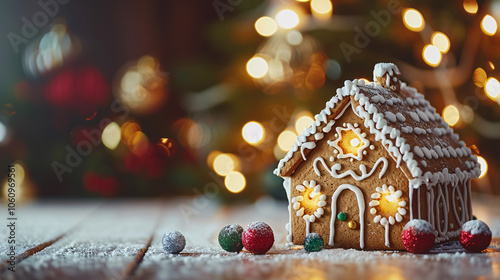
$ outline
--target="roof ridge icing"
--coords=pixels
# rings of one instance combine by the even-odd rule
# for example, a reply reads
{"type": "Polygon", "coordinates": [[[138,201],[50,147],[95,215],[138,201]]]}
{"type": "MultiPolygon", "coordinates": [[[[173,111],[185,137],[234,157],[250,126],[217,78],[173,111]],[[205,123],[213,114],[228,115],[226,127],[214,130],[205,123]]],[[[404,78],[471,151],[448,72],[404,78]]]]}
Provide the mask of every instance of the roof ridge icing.
{"type": "MultiPolygon", "coordinates": [[[[278,167],[274,170],[274,174],[279,175],[286,162],[300,149],[304,159],[303,148],[313,149],[317,146],[315,142],[307,142],[307,137],[314,134],[316,142],[323,138],[323,133],[329,132],[333,125],[334,121],[327,122],[327,116],[331,116],[331,111],[343,98],[352,96],[359,105],[351,104],[354,113],[364,120],[364,125],[375,137],[376,141],[380,141],[394,159],[399,168],[404,161],[413,178],[408,178],[415,188],[422,184],[433,185],[439,182],[462,180],[469,178],[477,178],[480,173],[479,165],[476,156],[472,155],[470,149],[466,147],[464,141],[458,141],[459,137],[447,124],[424,97],[414,88],[408,86],[397,79],[400,89],[408,92],[416,98],[409,97],[404,101],[397,98],[386,99],[380,94],[374,94],[371,99],[360,91],[360,86],[365,86],[366,89],[375,89],[383,87],[378,81],[365,83],[363,79],[345,80],[343,87],[336,90],[336,95],[326,102],[326,106],[319,114],[315,115],[315,119],[312,125],[304,130],[297,138],[291,149],[287,153],[283,159],[279,161],[278,167]],[[416,127],[405,126],[400,130],[390,126],[389,122],[402,121],[406,119],[401,113],[391,112],[380,112],[374,104],[386,102],[390,105],[398,102],[406,102],[412,105],[424,105],[424,110],[417,109],[413,112],[409,112],[411,118],[415,121],[437,121],[442,127],[424,129],[416,127]],[[443,147],[437,145],[432,149],[416,146],[412,147],[402,135],[402,130],[406,133],[423,134],[434,134],[438,136],[449,134],[452,139],[458,142],[459,148],[443,147]],[[422,171],[425,159],[436,159],[441,157],[452,158],[462,157],[468,155],[468,159],[465,163],[466,169],[455,168],[454,173],[445,168],[438,172],[422,171]],[[321,131],[316,131],[321,124],[327,124],[321,131]]],[[[390,71],[398,76],[399,72],[395,64],[375,67],[374,76],[379,77],[387,74],[387,80],[383,80],[385,87],[389,87],[387,81],[391,76],[390,71]]],[[[340,117],[350,104],[346,104],[341,113],[335,117],[340,117]]]]}

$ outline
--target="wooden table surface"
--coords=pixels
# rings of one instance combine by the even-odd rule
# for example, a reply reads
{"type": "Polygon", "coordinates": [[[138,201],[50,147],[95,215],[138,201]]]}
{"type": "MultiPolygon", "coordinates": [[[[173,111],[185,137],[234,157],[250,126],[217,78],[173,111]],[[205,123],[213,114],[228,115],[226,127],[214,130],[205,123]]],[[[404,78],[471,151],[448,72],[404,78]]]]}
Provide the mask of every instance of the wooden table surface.
{"type": "MultiPolygon", "coordinates": [[[[500,279],[500,239],[495,238],[487,253],[475,254],[467,253],[455,243],[436,249],[427,255],[415,255],[404,252],[361,251],[338,249],[326,250],[316,253],[305,253],[302,249],[286,250],[284,246],[286,233],[284,226],[287,220],[286,204],[263,198],[255,204],[232,207],[218,206],[205,199],[184,198],[169,200],[58,201],[44,201],[18,206],[16,213],[16,247],[17,263],[14,272],[9,271],[7,262],[0,264],[0,279],[211,279],[264,279],[382,279],[386,280],[407,279],[500,279]],[[225,252],[218,246],[217,237],[219,230],[226,224],[237,223],[245,227],[248,223],[259,220],[266,222],[274,229],[276,241],[274,247],[267,255],[257,256],[244,252],[238,254],[225,252]],[[168,255],[162,249],[160,238],[165,232],[176,229],[183,233],[187,241],[186,249],[180,255],[168,255]]],[[[475,215],[490,225],[494,237],[500,237],[500,198],[480,199],[476,197],[473,204],[475,215]]],[[[0,216],[5,225],[0,226],[0,258],[6,259],[9,249],[6,209],[0,216]]]]}

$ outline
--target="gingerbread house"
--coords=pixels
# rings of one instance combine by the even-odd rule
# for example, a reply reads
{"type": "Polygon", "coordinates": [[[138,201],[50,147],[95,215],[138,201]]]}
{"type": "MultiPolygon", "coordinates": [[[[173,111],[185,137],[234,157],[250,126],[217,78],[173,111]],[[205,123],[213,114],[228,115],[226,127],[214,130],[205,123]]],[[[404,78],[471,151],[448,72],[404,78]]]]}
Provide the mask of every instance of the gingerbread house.
{"type": "Polygon", "coordinates": [[[404,249],[401,239],[401,233],[405,224],[412,219],[425,219],[435,228],[436,242],[441,242],[458,237],[461,225],[472,218],[470,181],[481,173],[477,159],[424,97],[414,89],[399,80],[400,73],[396,65],[389,63],[375,64],[372,83],[361,80],[347,81],[326,104],[325,109],[315,116],[315,122],[298,136],[292,148],[280,162],[274,173],[284,179],[284,185],[289,201],[289,216],[287,241],[291,244],[302,244],[307,233],[315,232],[322,236],[328,246],[333,247],[368,249],[404,249]]]}

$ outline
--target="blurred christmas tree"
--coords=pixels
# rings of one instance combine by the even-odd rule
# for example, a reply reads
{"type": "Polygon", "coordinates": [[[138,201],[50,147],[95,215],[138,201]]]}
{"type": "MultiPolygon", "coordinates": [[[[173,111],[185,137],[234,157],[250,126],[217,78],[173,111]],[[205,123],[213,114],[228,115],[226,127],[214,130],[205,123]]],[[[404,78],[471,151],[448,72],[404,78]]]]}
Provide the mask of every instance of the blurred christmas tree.
{"type": "MultiPolygon", "coordinates": [[[[158,195],[218,193],[218,197],[228,201],[256,198],[267,193],[275,197],[284,197],[280,179],[271,174],[277,162],[294,143],[296,136],[314,120],[313,113],[321,110],[344,80],[358,78],[371,79],[373,64],[384,61],[397,63],[403,74],[402,80],[422,92],[477,154],[481,151],[484,177],[476,181],[476,190],[488,193],[500,193],[491,183],[498,175],[493,172],[486,173],[486,159],[491,169],[497,169],[499,150],[496,141],[500,138],[499,107],[500,86],[495,70],[499,57],[496,19],[500,19],[500,1],[480,2],[473,0],[454,2],[380,0],[376,1],[286,0],[259,1],[216,0],[196,6],[150,0],[138,7],[123,3],[120,9],[134,15],[132,22],[139,24],[128,31],[142,40],[127,35],[128,44],[106,48],[115,68],[102,62],[106,55],[99,51],[100,43],[75,22],[54,24],[37,40],[27,45],[23,55],[24,71],[31,76],[3,89],[7,94],[0,104],[7,104],[0,122],[7,128],[8,145],[2,148],[3,160],[22,160],[44,195],[158,195]],[[81,162],[72,167],[67,164],[68,147],[80,154],[81,162]],[[86,155],[84,144],[95,134],[105,145],[91,143],[91,151],[86,155]],[[136,50],[124,58],[112,54],[122,48],[136,50]],[[59,183],[53,161],[61,163],[58,170],[65,179],[59,183]],[[164,36],[155,26],[166,26],[168,35],[164,36]],[[184,39],[194,31],[193,41],[184,39]],[[149,46],[153,51],[144,51],[143,45],[149,46]],[[169,18],[156,11],[167,11],[169,18]],[[33,134],[43,138],[35,142],[33,134]]],[[[95,3],[85,4],[69,4],[68,9],[90,11],[95,3]]],[[[127,26],[128,17],[122,17],[116,25],[127,26]]],[[[104,18],[115,13],[110,3],[106,12],[104,18]]]]}

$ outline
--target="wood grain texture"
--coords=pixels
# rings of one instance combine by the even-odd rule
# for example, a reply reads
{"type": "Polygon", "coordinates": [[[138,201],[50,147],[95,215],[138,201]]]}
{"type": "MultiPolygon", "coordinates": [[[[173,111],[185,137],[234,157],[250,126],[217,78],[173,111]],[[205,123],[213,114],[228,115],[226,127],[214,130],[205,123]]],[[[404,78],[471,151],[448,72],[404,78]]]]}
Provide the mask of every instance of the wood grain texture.
{"type": "MultiPolygon", "coordinates": [[[[199,279],[232,279],[236,278],[255,279],[463,279],[479,278],[484,279],[500,278],[500,239],[494,239],[488,253],[478,254],[468,254],[456,244],[448,245],[425,255],[414,255],[402,252],[345,250],[341,249],[324,250],[317,253],[306,253],[302,250],[284,250],[286,231],[284,227],[287,216],[286,205],[266,198],[255,204],[224,207],[216,205],[210,198],[203,197],[194,199],[110,201],[98,208],[96,203],[57,203],[32,205],[19,212],[26,225],[30,223],[30,231],[18,229],[18,238],[28,250],[50,240],[78,224],[76,228],[57,241],[27,258],[16,266],[16,272],[5,271],[0,274],[0,279],[199,279]],[[245,251],[238,253],[227,253],[219,247],[217,239],[219,230],[226,224],[237,223],[244,227],[249,223],[259,220],[270,224],[274,231],[276,244],[267,255],[255,256],[245,251]],[[183,233],[188,241],[185,250],[179,255],[165,254],[161,244],[161,238],[164,233],[175,229],[183,233]]],[[[498,199],[476,201],[476,215],[490,225],[494,234],[500,232],[498,199]]]]}

